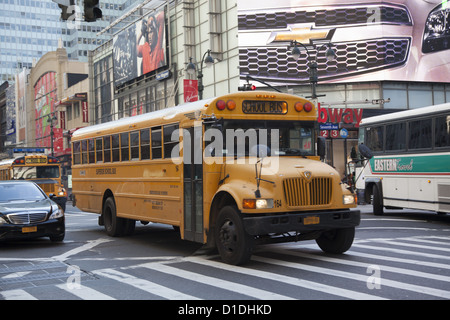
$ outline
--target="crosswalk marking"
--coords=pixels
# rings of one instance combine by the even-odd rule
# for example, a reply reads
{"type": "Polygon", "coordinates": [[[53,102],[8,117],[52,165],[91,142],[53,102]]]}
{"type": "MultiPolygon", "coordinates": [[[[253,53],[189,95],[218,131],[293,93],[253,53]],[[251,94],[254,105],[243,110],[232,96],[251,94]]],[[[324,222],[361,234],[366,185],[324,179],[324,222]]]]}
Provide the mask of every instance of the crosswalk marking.
{"type": "Polygon", "coordinates": [[[199,299],[199,298],[186,294],[146,280],[138,278],[128,274],[112,269],[102,269],[94,271],[95,274],[115,280],[132,286],[139,289],[161,297],[172,300],[195,300],[199,299]]]}
{"type": "MultiPolygon", "coordinates": [[[[273,252],[299,257],[317,260],[339,264],[361,267],[366,268],[370,265],[368,262],[361,262],[336,258],[320,255],[310,254],[302,252],[294,252],[290,250],[278,250],[273,252]]],[[[418,271],[403,268],[393,267],[386,265],[376,264],[384,271],[408,275],[441,281],[450,282],[450,277],[437,274],[418,271]]],[[[388,257],[372,255],[372,257],[376,257],[378,259],[383,260],[388,257]]],[[[357,256],[354,251],[350,251],[347,256],[357,256]]],[[[419,261],[415,260],[413,264],[419,264],[419,261]]],[[[406,258],[401,261],[405,262],[406,258]]]]}
{"type": "MultiPolygon", "coordinates": [[[[293,300],[293,298],[286,296],[244,285],[237,283],[224,280],[207,276],[173,267],[160,263],[148,263],[146,264],[139,265],[139,267],[143,267],[165,273],[169,274],[212,286],[231,291],[245,295],[250,296],[254,298],[265,300],[293,300]]],[[[188,259],[190,261],[192,260],[188,259]]]]}
{"type": "Polygon", "coordinates": [[[277,281],[304,288],[322,292],[334,295],[351,299],[376,300],[384,300],[384,298],[351,290],[340,288],[306,280],[282,275],[279,274],[236,266],[232,266],[226,265],[220,262],[216,262],[211,260],[206,260],[200,257],[191,257],[186,259],[199,264],[210,266],[221,269],[244,274],[277,281]]]}
{"type": "MultiPolygon", "coordinates": [[[[429,295],[436,296],[442,298],[450,299],[450,292],[442,290],[396,281],[383,278],[382,281],[382,285],[399,289],[411,291],[429,295]]],[[[308,265],[303,264],[277,260],[268,258],[254,257],[253,260],[254,260],[270,264],[279,265],[296,269],[308,271],[329,275],[330,273],[330,269],[326,268],[308,265]]],[[[367,275],[361,275],[356,273],[352,273],[338,270],[332,270],[332,276],[336,276],[344,278],[358,281],[367,282],[367,275]]]]}
{"type": "Polygon", "coordinates": [[[112,297],[108,295],[102,293],[98,291],[83,285],[79,284],[75,287],[74,288],[70,288],[65,284],[59,284],[55,286],[70,293],[84,300],[117,300],[112,297]]]}
{"type": "MultiPolygon", "coordinates": [[[[311,250],[309,245],[291,246],[271,246],[263,247],[252,256],[252,263],[248,266],[231,266],[217,260],[219,256],[161,257],[146,257],[134,258],[134,264],[123,267],[98,269],[90,272],[103,281],[115,281],[118,287],[128,286],[124,292],[131,290],[142,293],[147,292],[154,296],[172,300],[202,300],[210,289],[220,293],[215,288],[251,298],[266,300],[289,300],[312,296],[313,291],[325,293],[332,297],[373,300],[390,298],[389,289],[401,290],[410,296],[412,291],[415,297],[428,297],[450,299],[450,292],[447,288],[450,281],[449,249],[445,246],[450,243],[450,238],[430,236],[415,236],[417,237],[381,238],[355,240],[354,247],[344,255],[338,256],[324,254],[316,249],[311,250]],[[362,283],[367,282],[369,275],[365,272],[370,265],[376,265],[382,272],[381,285],[384,290],[370,290],[362,283]],[[145,269],[166,274],[171,276],[168,282],[155,283],[146,278],[145,269]],[[206,286],[202,295],[197,295],[188,289],[179,287],[187,281],[195,282],[206,286]],[[290,291],[271,292],[270,282],[277,283],[275,287],[280,288],[282,283],[291,286],[290,291]],[[350,290],[339,278],[354,282],[350,290]],[[248,281],[245,285],[239,281],[243,276],[248,281]],[[433,253],[430,252],[429,247],[434,247],[433,253]],[[319,277],[310,275],[319,273],[319,277]],[[252,280],[259,284],[254,286],[252,280]],[[359,248],[368,249],[363,252],[359,248]],[[210,272],[216,276],[210,276],[210,272]],[[135,274],[144,275],[140,277],[135,274]]],[[[81,282],[78,288],[71,288],[66,284],[48,285],[45,297],[52,296],[48,290],[54,290],[54,296],[59,296],[61,289],[75,298],[86,300],[112,300],[125,298],[122,292],[115,292],[111,295],[101,292],[103,287],[91,279],[81,282]]],[[[31,286],[27,289],[0,290],[0,299],[13,300],[39,300],[40,291],[31,286]]],[[[59,256],[53,257],[58,261],[103,243],[99,241],[90,243],[59,256]]],[[[3,272],[3,278],[8,279],[29,275],[29,270],[15,269],[10,272],[3,272]]],[[[117,258],[133,263],[131,258],[117,258]]]]}
{"type": "Polygon", "coordinates": [[[0,292],[0,296],[1,294],[5,300],[38,300],[37,298],[32,295],[28,293],[24,290],[18,289],[14,290],[9,290],[0,292]]]}

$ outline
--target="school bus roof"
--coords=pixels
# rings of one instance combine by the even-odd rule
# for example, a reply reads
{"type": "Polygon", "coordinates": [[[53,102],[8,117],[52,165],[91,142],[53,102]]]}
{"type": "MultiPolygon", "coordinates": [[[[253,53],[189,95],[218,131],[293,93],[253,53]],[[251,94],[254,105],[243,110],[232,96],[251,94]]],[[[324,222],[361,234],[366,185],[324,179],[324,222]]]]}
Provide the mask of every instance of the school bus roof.
{"type": "Polygon", "coordinates": [[[200,110],[206,110],[205,104],[206,106],[214,99],[207,99],[205,100],[197,101],[148,113],[132,117],[123,118],[118,120],[109,122],[86,127],[79,129],[73,133],[72,138],[75,140],[82,139],[86,136],[92,135],[97,133],[100,134],[107,134],[111,131],[120,131],[122,127],[128,129],[132,125],[157,119],[164,119],[169,120],[175,118],[177,115],[191,113],[200,110]]]}

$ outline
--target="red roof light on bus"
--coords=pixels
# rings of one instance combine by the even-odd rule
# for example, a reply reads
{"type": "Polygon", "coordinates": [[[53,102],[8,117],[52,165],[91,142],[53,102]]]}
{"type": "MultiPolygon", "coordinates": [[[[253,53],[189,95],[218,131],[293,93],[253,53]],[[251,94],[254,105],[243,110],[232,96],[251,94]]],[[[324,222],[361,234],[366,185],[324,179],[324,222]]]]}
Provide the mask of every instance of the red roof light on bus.
{"type": "Polygon", "coordinates": [[[313,106],[312,103],[308,102],[306,102],[303,107],[306,112],[311,112],[313,110],[313,106]]]}
{"type": "Polygon", "coordinates": [[[220,100],[218,101],[217,101],[216,105],[217,109],[222,111],[223,110],[226,108],[226,102],[224,100],[220,100]]]}

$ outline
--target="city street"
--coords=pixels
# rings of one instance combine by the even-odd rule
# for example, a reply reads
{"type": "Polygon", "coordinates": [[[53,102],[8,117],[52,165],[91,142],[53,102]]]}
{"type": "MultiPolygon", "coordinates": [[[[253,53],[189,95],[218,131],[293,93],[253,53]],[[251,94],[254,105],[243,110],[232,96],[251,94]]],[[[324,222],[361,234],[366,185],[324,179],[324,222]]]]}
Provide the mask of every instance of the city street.
{"type": "MultiPolygon", "coordinates": [[[[200,245],[180,240],[178,233],[168,226],[156,224],[142,225],[138,222],[134,236],[124,238],[109,238],[97,223],[97,215],[82,212],[68,204],[66,215],[66,237],[63,243],[53,243],[46,239],[4,243],[0,243],[0,299],[11,300],[88,300],[92,299],[111,300],[145,299],[192,300],[240,300],[259,299],[264,300],[371,299],[450,299],[450,216],[414,210],[387,210],[384,216],[371,215],[372,206],[360,206],[362,213],[361,225],[357,229],[355,243],[345,255],[334,255],[324,254],[313,241],[261,246],[257,248],[249,264],[240,267],[223,264],[216,254],[205,255],[200,245]]],[[[233,313],[232,309],[213,310],[223,313],[233,313]]],[[[185,308],[179,312],[190,312],[185,308]]]]}

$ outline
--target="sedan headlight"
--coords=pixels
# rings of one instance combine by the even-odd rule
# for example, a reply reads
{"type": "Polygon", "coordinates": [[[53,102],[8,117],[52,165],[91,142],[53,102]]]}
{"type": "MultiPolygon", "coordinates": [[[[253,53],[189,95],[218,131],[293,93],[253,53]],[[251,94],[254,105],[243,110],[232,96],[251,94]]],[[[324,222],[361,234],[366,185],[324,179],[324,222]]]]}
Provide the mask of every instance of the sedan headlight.
{"type": "Polygon", "coordinates": [[[64,216],[64,213],[62,209],[57,205],[52,205],[52,213],[49,219],[55,219],[60,218],[64,216]]]}
{"type": "Polygon", "coordinates": [[[429,14],[425,24],[424,37],[423,36],[422,52],[425,53],[435,52],[450,49],[450,6],[446,0],[442,4],[437,7],[429,14]]]}
{"type": "Polygon", "coordinates": [[[5,224],[8,222],[2,217],[0,217],[0,225],[5,224]]]}
{"type": "Polygon", "coordinates": [[[344,195],[343,198],[343,203],[344,205],[355,204],[355,197],[352,193],[351,195],[344,195]]]}

